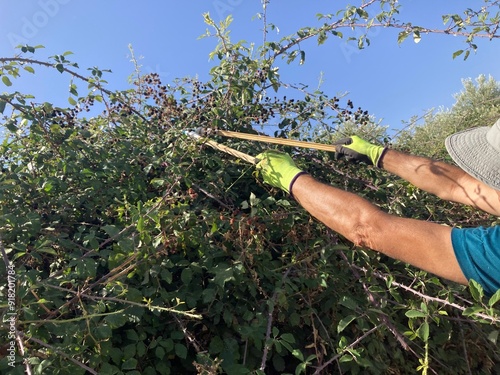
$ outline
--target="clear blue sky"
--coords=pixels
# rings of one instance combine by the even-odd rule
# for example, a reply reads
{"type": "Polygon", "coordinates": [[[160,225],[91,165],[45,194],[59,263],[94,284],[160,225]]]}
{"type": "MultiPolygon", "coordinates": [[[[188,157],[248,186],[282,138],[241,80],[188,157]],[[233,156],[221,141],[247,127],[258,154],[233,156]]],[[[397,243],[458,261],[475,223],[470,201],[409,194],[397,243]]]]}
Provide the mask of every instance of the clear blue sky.
{"type": "MultiPolygon", "coordinates": [[[[114,71],[108,78],[111,89],[128,88],[127,78],[133,71],[128,45],[132,45],[145,73],[156,71],[166,84],[175,78],[196,75],[203,79],[207,77],[210,66],[208,55],[216,45],[216,39],[197,39],[206,29],[202,14],[208,11],[216,21],[233,14],[232,37],[234,41],[242,39],[259,45],[262,41],[262,22],[254,16],[262,10],[261,0],[193,0],[189,1],[157,0],[142,1],[116,0],[99,1],[95,0],[3,0],[0,4],[0,57],[10,57],[16,53],[13,47],[20,42],[32,45],[43,44],[47,49],[38,51],[35,57],[42,58],[69,50],[75,53],[70,58],[80,64],[82,74],[87,74],[86,68],[94,66],[114,71]]],[[[315,88],[322,73],[324,81],[322,89],[331,95],[348,92],[355,105],[369,111],[392,129],[400,127],[402,121],[433,107],[450,107],[454,101],[452,95],[462,89],[462,78],[475,78],[481,74],[490,75],[500,81],[499,47],[500,41],[479,41],[479,51],[465,62],[460,58],[452,60],[452,52],[465,46],[459,39],[450,36],[424,35],[420,44],[415,44],[410,38],[401,45],[396,43],[397,31],[386,29],[374,29],[370,34],[371,46],[363,50],[358,50],[342,41],[331,38],[320,47],[314,39],[301,45],[307,53],[305,66],[281,64],[282,80],[289,83],[303,83],[315,88]]],[[[280,33],[270,32],[268,40],[278,39],[291,33],[301,27],[318,25],[316,13],[334,13],[349,2],[325,0],[271,0],[268,9],[268,21],[278,26],[280,33]]],[[[483,4],[483,0],[401,0],[401,19],[429,27],[442,25],[441,14],[462,11],[468,7],[475,8],[483,4]]],[[[20,90],[26,93],[35,93],[38,101],[50,101],[60,105],[67,105],[69,77],[60,78],[54,73],[43,73],[14,83],[12,87],[1,86],[0,91],[20,90]]]]}

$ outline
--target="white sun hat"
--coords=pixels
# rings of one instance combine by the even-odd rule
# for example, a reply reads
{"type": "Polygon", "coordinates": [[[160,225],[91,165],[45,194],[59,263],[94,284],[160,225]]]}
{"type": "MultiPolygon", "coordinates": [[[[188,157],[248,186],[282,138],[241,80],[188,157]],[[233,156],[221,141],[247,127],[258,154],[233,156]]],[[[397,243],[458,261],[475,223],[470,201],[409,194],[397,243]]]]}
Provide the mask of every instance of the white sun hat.
{"type": "Polygon", "coordinates": [[[491,127],[478,127],[459,132],[446,138],[445,145],[448,152],[457,165],[469,174],[488,185],[500,191],[500,119],[491,127]]]}

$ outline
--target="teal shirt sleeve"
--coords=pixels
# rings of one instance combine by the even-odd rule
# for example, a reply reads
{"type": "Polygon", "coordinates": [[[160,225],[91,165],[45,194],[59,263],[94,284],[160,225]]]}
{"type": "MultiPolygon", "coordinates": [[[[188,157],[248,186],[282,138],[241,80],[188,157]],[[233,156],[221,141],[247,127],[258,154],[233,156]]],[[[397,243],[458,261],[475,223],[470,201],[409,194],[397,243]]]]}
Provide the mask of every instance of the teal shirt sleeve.
{"type": "Polygon", "coordinates": [[[500,227],[499,225],[487,228],[482,227],[461,229],[453,227],[451,235],[453,248],[459,264],[463,273],[468,280],[472,279],[479,283],[483,288],[486,294],[491,295],[495,293],[500,287],[500,227]]]}

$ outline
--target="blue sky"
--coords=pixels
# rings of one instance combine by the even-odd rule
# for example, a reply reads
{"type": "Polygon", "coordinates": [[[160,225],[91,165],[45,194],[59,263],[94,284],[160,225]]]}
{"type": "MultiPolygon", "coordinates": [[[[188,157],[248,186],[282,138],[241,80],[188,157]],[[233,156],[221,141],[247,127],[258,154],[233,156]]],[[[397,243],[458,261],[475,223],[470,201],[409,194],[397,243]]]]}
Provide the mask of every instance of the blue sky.
{"type": "MultiPolygon", "coordinates": [[[[211,64],[207,59],[216,44],[215,38],[197,39],[206,29],[202,14],[208,11],[216,21],[233,14],[232,38],[235,42],[241,39],[260,45],[263,39],[262,22],[254,16],[262,10],[261,0],[198,0],[184,1],[162,0],[137,1],[121,0],[35,0],[31,1],[3,0],[0,4],[0,57],[10,57],[16,53],[13,47],[20,42],[32,45],[43,44],[46,48],[37,52],[36,57],[41,59],[70,50],[75,54],[68,58],[79,63],[82,74],[87,74],[86,68],[94,66],[114,71],[108,78],[110,89],[123,89],[129,87],[127,78],[134,70],[128,47],[131,43],[144,72],[157,72],[165,83],[184,76],[198,76],[202,79],[207,78],[211,64]]],[[[490,75],[500,81],[499,41],[478,41],[479,51],[464,62],[462,58],[452,59],[452,52],[465,47],[459,38],[439,35],[425,35],[417,45],[410,38],[401,45],[397,44],[397,31],[386,29],[373,29],[369,35],[372,44],[364,50],[358,50],[344,41],[331,38],[320,47],[314,39],[300,46],[307,52],[305,65],[279,63],[283,82],[307,84],[314,89],[323,76],[323,90],[331,95],[347,92],[355,105],[367,110],[391,129],[398,129],[402,122],[431,108],[450,107],[454,101],[452,95],[461,90],[463,78],[475,78],[481,74],[490,75]]],[[[318,25],[316,13],[334,13],[349,2],[326,0],[271,0],[267,11],[268,22],[275,24],[280,30],[268,33],[267,40],[280,39],[301,27],[318,25]]],[[[484,4],[483,0],[401,0],[401,19],[425,26],[442,26],[441,14],[460,12],[468,7],[475,8],[484,4]]],[[[37,76],[27,76],[9,88],[2,86],[0,91],[18,90],[27,93],[35,93],[38,101],[50,101],[60,105],[67,105],[69,78],[37,68],[37,76]]]]}

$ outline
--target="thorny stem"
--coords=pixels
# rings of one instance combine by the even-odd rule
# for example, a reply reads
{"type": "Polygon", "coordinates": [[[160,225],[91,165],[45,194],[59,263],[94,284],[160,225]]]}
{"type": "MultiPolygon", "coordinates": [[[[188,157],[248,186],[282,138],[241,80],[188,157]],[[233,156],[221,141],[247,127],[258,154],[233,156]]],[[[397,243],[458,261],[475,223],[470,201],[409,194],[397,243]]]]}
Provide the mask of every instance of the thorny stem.
{"type": "MultiPolygon", "coordinates": [[[[440,304],[444,306],[449,306],[458,310],[462,312],[466,310],[466,307],[457,304],[440,298],[430,296],[423,293],[417,291],[410,287],[406,285],[392,280],[391,284],[406,291],[411,293],[429,302],[435,302],[440,304]]],[[[477,317],[491,322],[492,323],[500,323],[500,318],[489,315],[482,313],[474,313],[473,315],[477,317]]],[[[376,271],[372,271],[371,274],[376,277],[385,281],[387,281],[388,277],[380,272],[376,271]]],[[[355,268],[363,272],[369,271],[365,268],[352,264],[351,267],[355,268]]]]}
{"type": "MultiPolygon", "coordinates": [[[[293,41],[284,46],[274,54],[272,58],[273,60],[277,57],[285,52],[294,46],[300,44],[301,42],[311,38],[317,35],[322,31],[330,31],[340,27],[351,27],[350,25],[344,24],[342,18],[328,25],[323,28],[318,29],[318,31],[293,40],[293,41]]],[[[361,9],[368,7],[378,0],[371,0],[368,2],[360,6],[361,9]]]]}
{"type": "MultiPolygon", "coordinates": [[[[500,27],[498,23],[489,26],[494,26],[491,31],[483,33],[478,33],[463,31],[455,31],[454,28],[460,26],[454,23],[445,29],[435,29],[413,26],[407,23],[394,23],[390,21],[386,22],[374,22],[368,21],[364,23],[359,23],[349,22],[349,20],[339,19],[316,30],[304,36],[296,38],[276,51],[272,57],[272,60],[286,52],[288,50],[306,40],[314,37],[323,32],[330,32],[337,29],[346,28],[354,29],[358,28],[365,29],[377,27],[384,28],[391,28],[411,31],[412,30],[417,30],[422,34],[443,34],[466,37],[469,44],[471,43],[469,39],[474,37],[491,39],[500,37],[497,33],[500,27]]],[[[380,0],[371,0],[358,7],[360,9],[365,9],[379,1],[380,0]]],[[[490,6],[497,5],[498,1],[494,1],[490,6]]],[[[482,12],[478,11],[479,12],[474,12],[476,15],[482,12]]]]}
{"type": "Polygon", "coordinates": [[[203,317],[199,314],[195,314],[189,311],[182,311],[167,307],[157,306],[140,303],[126,300],[114,297],[104,297],[88,295],[83,293],[70,290],[54,285],[42,283],[44,286],[63,291],[70,293],[75,294],[77,298],[84,297],[93,300],[107,301],[121,303],[133,306],[137,306],[139,307],[146,308],[153,311],[155,310],[167,312],[175,314],[180,314],[192,318],[196,319],[200,319],[203,317]]]}
{"type": "Polygon", "coordinates": [[[314,373],[314,375],[318,375],[322,373],[322,370],[328,366],[332,363],[336,361],[345,354],[345,352],[359,344],[360,342],[373,333],[383,326],[383,324],[381,324],[374,327],[365,333],[336,355],[319,367],[318,367],[314,373]]]}
{"type": "Polygon", "coordinates": [[[98,372],[97,372],[83,363],[69,356],[60,350],[38,339],[33,337],[29,337],[28,340],[38,344],[53,351],[58,354],[77,365],[88,372],[89,373],[93,375],[98,375],[98,372]]]}
{"type": "MultiPolygon", "coordinates": [[[[395,337],[396,339],[405,350],[411,350],[415,354],[408,344],[405,339],[397,330],[385,314],[381,313],[380,318],[384,324],[395,337]]],[[[373,294],[364,282],[362,284],[363,288],[368,295],[368,299],[372,306],[379,310],[380,304],[375,298],[373,294]]],[[[350,264],[353,274],[356,279],[361,280],[361,276],[357,269],[353,267],[348,260],[347,256],[341,250],[340,254],[343,259],[350,264]]]]}
{"type": "Polygon", "coordinates": [[[174,319],[177,323],[181,329],[186,339],[195,349],[198,354],[204,350],[202,348],[196,339],[196,337],[190,332],[188,330],[184,322],[175,315],[173,315],[174,319]]]}
{"type": "Polygon", "coordinates": [[[459,321],[460,334],[462,341],[462,345],[464,352],[464,358],[467,366],[468,374],[471,375],[472,375],[469,358],[467,350],[467,346],[465,342],[465,339],[463,331],[462,323],[460,322],[459,321]]]}
{"type": "MultiPolygon", "coordinates": [[[[261,372],[265,370],[268,353],[271,347],[270,342],[269,344],[272,329],[274,309],[279,289],[277,288],[274,292],[272,296],[270,301],[270,305],[268,315],[268,321],[266,335],[265,340],[265,344],[262,358],[260,368],[261,372]]],[[[289,267],[284,273],[282,279],[282,285],[288,276],[288,275],[292,268],[293,267],[289,267]]]]}
{"type": "MultiPolygon", "coordinates": [[[[0,58],[0,63],[16,62],[22,64],[33,64],[55,69],[55,64],[43,61],[32,59],[25,58],[21,57],[13,57],[9,58],[0,58]]],[[[90,79],[74,71],[63,66],[61,70],[69,74],[74,77],[79,79],[85,82],[90,83],[90,79]]],[[[99,82],[94,82],[95,87],[102,93],[104,93],[109,96],[115,94],[111,91],[103,88],[99,82]]],[[[141,113],[134,109],[135,108],[130,107],[130,109],[134,114],[138,116],[147,123],[149,122],[141,113]]],[[[116,99],[122,103],[127,105],[122,99],[117,96],[116,99]]]]}
{"type": "Polygon", "coordinates": [[[263,45],[265,45],[267,41],[267,32],[268,34],[267,27],[267,7],[270,2],[270,0],[262,0],[262,4],[263,10],[262,14],[263,26],[263,45]]]}

